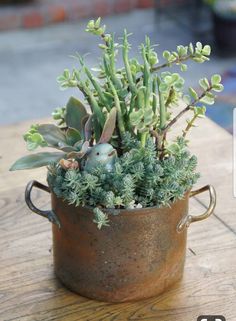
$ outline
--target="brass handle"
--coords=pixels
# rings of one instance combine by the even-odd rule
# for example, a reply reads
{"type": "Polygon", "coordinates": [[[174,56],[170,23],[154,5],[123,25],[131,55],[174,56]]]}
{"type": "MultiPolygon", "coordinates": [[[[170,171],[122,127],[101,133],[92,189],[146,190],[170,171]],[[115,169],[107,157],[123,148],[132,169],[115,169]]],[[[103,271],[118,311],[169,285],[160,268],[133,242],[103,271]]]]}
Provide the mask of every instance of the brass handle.
{"type": "Polygon", "coordinates": [[[193,191],[190,192],[190,197],[194,196],[206,191],[209,191],[210,199],[210,203],[208,208],[205,213],[201,214],[196,216],[188,215],[181,220],[177,227],[177,231],[180,232],[182,232],[185,228],[189,227],[190,224],[199,221],[201,221],[208,218],[213,212],[215,208],[216,204],[216,193],[214,187],[210,185],[207,185],[197,190],[193,191]]]}
{"type": "Polygon", "coordinates": [[[46,218],[51,222],[56,225],[60,228],[61,226],[60,222],[57,216],[53,210],[49,210],[45,211],[38,209],[33,203],[31,199],[31,192],[33,188],[34,187],[38,188],[49,193],[50,193],[50,191],[49,187],[42,184],[37,181],[33,180],[27,184],[25,191],[25,201],[30,210],[41,216],[45,217],[46,218]]]}

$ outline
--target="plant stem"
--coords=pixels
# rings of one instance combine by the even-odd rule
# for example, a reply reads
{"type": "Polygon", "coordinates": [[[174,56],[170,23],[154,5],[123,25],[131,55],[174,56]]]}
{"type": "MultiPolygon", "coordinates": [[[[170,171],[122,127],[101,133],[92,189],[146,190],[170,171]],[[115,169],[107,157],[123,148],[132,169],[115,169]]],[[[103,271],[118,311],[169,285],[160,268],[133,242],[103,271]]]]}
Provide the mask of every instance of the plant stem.
{"type": "Polygon", "coordinates": [[[165,127],[166,123],[166,108],[163,95],[161,91],[160,90],[161,79],[158,76],[157,78],[158,89],[159,99],[160,115],[160,128],[162,131],[165,127]]]}
{"type": "Polygon", "coordinates": [[[117,92],[111,80],[109,80],[109,84],[111,89],[114,96],[114,99],[115,105],[117,109],[117,113],[118,125],[121,136],[125,133],[125,128],[122,113],[121,109],[120,102],[117,92]]]}
{"type": "Polygon", "coordinates": [[[155,72],[160,70],[166,67],[169,67],[171,63],[172,64],[175,64],[180,63],[186,61],[194,56],[191,54],[189,55],[187,55],[180,58],[176,58],[173,62],[167,62],[161,65],[157,65],[152,67],[151,70],[151,72],[155,72]]]}
{"type": "Polygon", "coordinates": [[[128,53],[129,45],[127,37],[127,32],[128,31],[124,30],[123,43],[123,49],[122,51],[124,64],[128,82],[129,83],[129,87],[132,93],[132,94],[137,95],[137,88],[135,83],[133,80],[132,74],[131,71],[129,62],[128,53]]]}
{"type": "Polygon", "coordinates": [[[96,117],[102,129],[105,123],[105,117],[97,102],[97,101],[93,94],[87,86],[86,88],[86,85],[79,84],[81,85],[77,87],[81,88],[82,87],[84,92],[86,93],[86,96],[89,102],[90,106],[92,110],[92,111],[96,117]]]}
{"type": "Polygon", "coordinates": [[[157,88],[157,81],[156,77],[154,77],[152,83],[152,91],[153,95],[152,108],[154,114],[156,115],[157,113],[157,98],[156,94],[157,88]]]}
{"type": "Polygon", "coordinates": [[[108,102],[106,98],[103,93],[99,83],[98,82],[95,77],[94,77],[86,66],[84,66],[84,70],[87,76],[91,82],[94,88],[97,92],[99,97],[100,97],[102,104],[110,111],[111,108],[110,107],[108,104],[108,102]]]}
{"type": "Polygon", "coordinates": [[[146,144],[146,143],[148,132],[144,132],[143,134],[142,132],[141,139],[141,147],[145,148],[146,144]]]}
{"type": "Polygon", "coordinates": [[[189,121],[185,129],[184,129],[182,137],[185,138],[188,132],[193,125],[194,121],[197,119],[198,115],[194,115],[192,119],[190,120],[192,121],[189,121]]]}
{"type": "Polygon", "coordinates": [[[199,96],[198,99],[196,99],[190,104],[185,107],[180,113],[176,115],[176,117],[171,120],[163,129],[163,133],[167,133],[167,132],[170,128],[171,127],[175,124],[180,117],[181,117],[194,106],[209,92],[212,90],[212,86],[211,86],[199,96]]]}

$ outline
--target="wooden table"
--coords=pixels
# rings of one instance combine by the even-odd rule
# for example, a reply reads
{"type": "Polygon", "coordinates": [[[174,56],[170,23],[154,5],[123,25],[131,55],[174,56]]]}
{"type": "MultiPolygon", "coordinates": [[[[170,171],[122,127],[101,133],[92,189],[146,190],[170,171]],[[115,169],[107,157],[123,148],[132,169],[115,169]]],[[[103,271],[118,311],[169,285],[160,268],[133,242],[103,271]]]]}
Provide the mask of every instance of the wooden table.
{"type": "MultiPolygon", "coordinates": [[[[199,156],[199,168],[202,176],[196,188],[210,183],[215,186],[218,196],[218,204],[214,214],[208,220],[191,225],[189,229],[188,246],[185,272],[183,280],[166,293],[158,297],[135,303],[113,304],[98,302],[81,297],[65,289],[54,277],[51,248],[51,232],[50,223],[29,211],[24,202],[24,187],[31,178],[45,182],[45,169],[16,172],[7,171],[14,160],[25,153],[25,146],[20,137],[26,130],[31,122],[0,128],[1,141],[0,158],[0,206],[1,210],[0,241],[1,256],[0,265],[0,321],[71,321],[84,320],[122,321],[126,320],[185,321],[195,321],[199,315],[219,314],[225,316],[228,321],[236,321],[236,201],[233,196],[232,185],[232,136],[209,120],[205,119],[201,126],[193,131],[192,151],[199,156]]],[[[191,200],[191,214],[198,214],[204,211],[208,204],[208,194],[204,195],[191,200]]],[[[37,204],[50,208],[49,199],[45,199],[45,194],[37,193],[37,204]]]]}

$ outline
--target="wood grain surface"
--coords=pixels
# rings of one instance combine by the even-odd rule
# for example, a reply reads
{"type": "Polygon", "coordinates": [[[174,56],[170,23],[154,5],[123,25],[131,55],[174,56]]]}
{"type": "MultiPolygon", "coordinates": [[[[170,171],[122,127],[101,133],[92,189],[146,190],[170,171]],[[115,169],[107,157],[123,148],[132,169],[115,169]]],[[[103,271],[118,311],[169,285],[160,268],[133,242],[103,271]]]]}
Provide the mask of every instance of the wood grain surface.
{"type": "MultiPolygon", "coordinates": [[[[30,212],[24,202],[24,188],[29,179],[37,179],[45,183],[45,169],[9,173],[8,169],[14,160],[24,154],[24,144],[19,137],[28,127],[31,122],[0,128],[1,137],[0,180],[0,207],[1,211],[0,230],[0,321],[96,321],[152,320],[157,321],[195,321],[199,315],[207,314],[224,315],[227,321],[236,321],[236,313],[236,201],[232,193],[232,137],[227,133],[209,120],[205,120],[202,126],[194,131],[193,135],[192,151],[199,157],[199,170],[202,176],[196,188],[209,183],[216,187],[218,199],[218,204],[214,215],[206,221],[195,223],[189,227],[187,258],[183,280],[161,296],[142,301],[132,303],[112,304],[90,300],[79,296],[64,288],[57,280],[54,275],[51,248],[51,225],[46,220],[30,212]],[[207,135],[200,135],[200,131],[207,135]]],[[[191,200],[190,212],[194,215],[203,212],[208,204],[209,198],[207,193],[191,200]]],[[[33,194],[37,204],[40,208],[50,208],[49,196],[42,192],[38,191],[33,194]]]]}

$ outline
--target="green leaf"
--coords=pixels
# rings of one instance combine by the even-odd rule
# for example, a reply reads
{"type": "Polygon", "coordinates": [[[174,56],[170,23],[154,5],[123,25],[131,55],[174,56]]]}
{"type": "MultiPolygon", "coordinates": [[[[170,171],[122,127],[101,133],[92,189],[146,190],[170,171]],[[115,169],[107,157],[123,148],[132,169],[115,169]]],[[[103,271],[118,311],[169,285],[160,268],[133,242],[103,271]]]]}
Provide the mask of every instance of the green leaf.
{"type": "Polygon", "coordinates": [[[36,168],[48,165],[53,162],[57,162],[61,159],[65,157],[67,155],[64,153],[58,153],[42,152],[44,153],[40,153],[28,155],[23,157],[19,159],[11,166],[10,171],[20,170],[36,168]]]}
{"type": "MultiPolygon", "coordinates": [[[[92,134],[92,128],[93,122],[92,124],[93,115],[89,115],[89,116],[84,126],[84,137],[86,141],[87,139],[87,141],[91,138],[92,134]]],[[[94,126],[96,125],[95,123],[94,126]]]]}
{"type": "Polygon", "coordinates": [[[38,128],[38,132],[42,135],[44,139],[48,144],[49,145],[53,147],[58,147],[60,142],[66,143],[66,138],[64,132],[58,127],[52,124],[47,124],[43,125],[40,125],[38,128]]]}
{"type": "Polygon", "coordinates": [[[69,128],[66,132],[66,138],[67,144],[71,145],[69,146],[74,146],[78,141],[82,141],[80,140],[82,139],[79,131],[74,128],[69,128]]]}
{"type": "Polygon", "coordinates": [[[197,107],[193,107],[193,109],[195,116],[197,116],[199,118],[204,118],[205,116],[206,111],[206,107],[204,106],[199,106],[197,107]]]}
{"type": "Polygon", "coordinates": [[[211,82],[213,86],[216,85],[220,84],[221,80],[221,76],[217,74],[213,75],[211,78],[211,82]]]}
{"type": "Polygon", "coordinates": [[[209,93],[207,93],[204,97],[200,99],[200,102],[202,102],[209,105],[213,105],[215,101],[215,97],[211,94],[209,93]]]}
{"type": "Polygon", "coordinates": [[[96,208],[95,207],[93,211],[94,213],[94,217],[93,222],[97,224],[97,228],[100,230],[103,226],[109,226],[108,222],[109,224],[108,214],[107,214],[103,212],[97,207],[96,208]]]}
{"type": "Polygon", "coordinates": [[[192,42],[191,44],[190,42],[189,47],[190,54],[194,54],[194,48],[192,42]]]}
{"type": "Polygon", "coordinates": [[[165,50],[163,53],[163,58],[165,58],[167,60],[170,58],[171,54],[169,51],[165,50]]]}
{"type": "Polygon", "coordinates": [[[191,87],[189,87],[189,92],[191,96],[192,96],[194,100],[198,100],[198,95],[196,91],[191,87]]]}
{"type": "Polygon", "coordinates": [[[29,151],[33,151],[34,150],[38,147],[43,145],[44,141],[43,137],[38,133],[33,133],[35,134],[30,135],[27,140],[27,148],[29,151]]]}
{"type": "Polygon", "coordinates": [[[187,67],[188,68],[186,64],[181,64],[181,71],[183,72],[187,71],[187,67]]]}
{"type": "Polygon", "coordinates": [[[207,79],[208,78],[204,78],[199,80],[199,85],[200,85],[202,89],[206,90],[209,89],[210,85],[207,79]]]}
{"type": "Polygon", "coordinates": [[[216,84],[218,85],[214,85],[212,89],[213,91],[218,92],[222,92],[224,90],[224,86],[221,84],[216,84]]]}
{"type": "Polygon", "coordinates": [[[202,54],[205,55],[209,56],[211,53],[211,47],[209,45],[205,45],[202,50],[202,54]]]}
{"type": "Polygon", "coordinates": [[[167,91],[169,87],[168,86],[168,85],[162,82],[159,86],[159,90],[162,92],[163,92],[167,91]]]}
{"type": "Polygon", "coordinates": [[[174,155],[178,154],[180,151],[180,146],[176,143],[172,143],[172,144],[166,147],[166,150],[170,153],[174,155]]]}
{"type": "Polygon", "coordinates": [[[111,138],[115,128],[116,123],[116,119],[117,111],[116,107],[113,107],[108,115],[108,116],[104,125],[104,127],[100,138],[98,143],[107,143],[111,138]]]}
{"type": "Polygon", "coordinates": [[[94,26],[95,24],[95,28],[99,28],[101,23],[101,17],[99,17],[95,22],[94,26]]]}
{"type": "Polygon", "coordinates": [[[179,46],[177,46],[177,51],[180,56],[184,56],[187,55],[188,49],[188,47],[185,47],[181,45],[179,46]]]}
{"type": "Polygon", "coordinates": [[[202,49],[202,43],[201,42],[197,42],[196,45],[197,50],[201,51],[202,49]]]}
{"type": "Polygon", "coordinates": [[[68,102],[66,106],[65,117],[65,121],[68,127],[77,129],[80,133],[82,137],[83,134],[83,130],[82,121],[85,116],[88,115],[87,111],[85,107],[82,102],[77,99],[73,97],[71,97],[68,102]]]}
{"type": "Polygon", "coordinates": [[[151,108],[148,108],[144,110],[144,122],[145,126],[148,126],[152,124],[153,120],[153,112],[151,108]]]}
{"type": "Polygon", "coordinates": [[[69,69],[64,69],[63,75],[65,79],[69,79],[70,77],[70,73],[69,69]]]}
{"type": "Polygon", "coordinates": [[[66,156],[69,158],[80,158],[84,157],[84,156],[89,150],[89,143],[90,142],[86,141],[79,147],[81,147],[79,151],[73,151],[66,156]]]}
{"type": "Polygon", "coordinates": [[[189,95],[185,95],[183,96],[183,100],[186,104],[190,104],[191,102],[191,97],[189,95]]]}
{"type": "Polygon", "coordinates": [[[130,120],[131,124],[135,126],[139,124],[141,121],[143,117],[143,111],[144,110],[140,109],[137,111],[133,111],[130,115],[130,120]]]}

